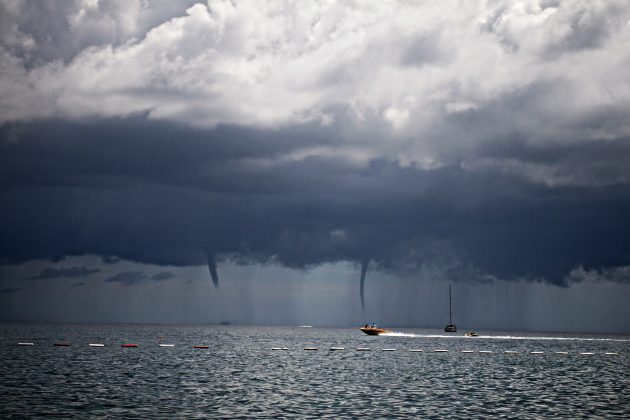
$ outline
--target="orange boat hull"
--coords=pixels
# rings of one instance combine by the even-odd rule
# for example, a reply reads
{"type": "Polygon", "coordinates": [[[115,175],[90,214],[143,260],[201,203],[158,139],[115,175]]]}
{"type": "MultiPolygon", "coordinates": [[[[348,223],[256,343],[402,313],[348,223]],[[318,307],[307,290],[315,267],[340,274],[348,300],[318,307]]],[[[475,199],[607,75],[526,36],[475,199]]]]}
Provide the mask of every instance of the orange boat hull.
{"type": "Polygon", "coordinates": [[[378,335],[386,333],[390,332],[389,331],[389,330],[381,328],[374,328],[370,327],[366,328],[367,327],[363,327],[359,329],[367,335],[378,335]]]}

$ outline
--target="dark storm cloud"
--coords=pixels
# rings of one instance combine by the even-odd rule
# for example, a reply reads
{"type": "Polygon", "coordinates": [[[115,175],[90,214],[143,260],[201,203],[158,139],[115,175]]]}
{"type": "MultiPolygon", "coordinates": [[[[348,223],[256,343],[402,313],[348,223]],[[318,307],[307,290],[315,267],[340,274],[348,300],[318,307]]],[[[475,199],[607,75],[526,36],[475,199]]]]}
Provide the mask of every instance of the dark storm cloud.
{"type": "Polygon", "coordinates": [[[21,288],[3,288],[1,289],[0,290],[0,294],[12,294],[17,292],[21,290],[21,288]]]}
{"type": "Polygon", "coordinates": [[[32,277],[26,278],[26,280],[33,280],[52,279],[61,278],[84,277],[96,273],[100,272],[100,269],[86,267],[84,266],[74,266],[72,267],[60,268],[48,267],[44,269],[37,275],[32,277]]]}
{"type": "MultiPolygon", "coordinates": [[[[369,269],[412,274],[426,266],[437,266],[439,279],[478,282],[517,278],[538,279],[561,285],[584,279],[623,278],[630,259],[630,214],[627,50],[629,8],[622,2],[490,2],[444,3],[439,9],[428,3],[312,3],[296,9],[271,3],[213,2],[205,4],[114,2],[0,3],[0,212],[0,260],[11,263],[47,258],[57,262],[68,255],[99,254],[105,264],[125,260],[169,266],[204,265],[217,287],[223,260],[278,264],[301,269],[343,260],[356,262],[361,297],[369,269]]],[[[106,279],[128,286],[155,278],[130,270],[106,279]]]]}
{"type": "Polygon", "coordinates": [[[118,273],[110,277],[105,280],[107,282],[120,283],[125,286],[131,286],[148,278],[144,273],[136,271],[129,271],[125,272],[118,273]]]}
{"type": "MultiPolygon", "coordinates": [[[[446,280],[485,281],[489,278],[540,278],[563,285],[566,274],[579,265],[595,268],[622,266],[630,262],[630,192],[625,184],[550,186],[494,166],[473,170],[463,169],[466,163],[429,170],[376,158],[365,165],[352,163],[341,157],[314,156],[296,160],[278,159],[302,147],[326,145],[337,139],[332,128],[304,125],[285,130],[257,130],[234,127],[200,130],[138,118],[84,123],[46,122],[19,127],[19,142],[0,141],[0,169],[4,207],[0,227],[0,256],[6,261],[15,262],[89,253],[163,265],[207,264],[212,255],[219,267],[224,258],[241,258],[250,262],[277,263],[298,269],[329,262],[348,260],[383,270],[412,273],[424,264],[442,264],[446,280]]],[[[475,153],[491,160],[511,162],[519,159],[553,163],[556,170],[562,170],[565,160],[585,172],[601,170],[602,160],[626,150],[624,138],[598,145],[588,142],[571,147],[547,145],[543,150],[516,140],[507,148],[477,149],[475,153]]],[[[149,278],[141,272],[123,272],[106,280],[131,285],[149,278]]]]}

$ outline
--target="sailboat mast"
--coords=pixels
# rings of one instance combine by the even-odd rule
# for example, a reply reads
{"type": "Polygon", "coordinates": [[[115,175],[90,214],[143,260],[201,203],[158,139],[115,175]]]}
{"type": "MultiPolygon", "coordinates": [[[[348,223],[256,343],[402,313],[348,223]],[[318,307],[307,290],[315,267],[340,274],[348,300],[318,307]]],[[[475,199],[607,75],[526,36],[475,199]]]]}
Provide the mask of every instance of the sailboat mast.
{"type": "Polygon", "coordinates": [[[452,324],[452,312],[451,295],[451,285],[449,285],[449,324],[452,324]]]}

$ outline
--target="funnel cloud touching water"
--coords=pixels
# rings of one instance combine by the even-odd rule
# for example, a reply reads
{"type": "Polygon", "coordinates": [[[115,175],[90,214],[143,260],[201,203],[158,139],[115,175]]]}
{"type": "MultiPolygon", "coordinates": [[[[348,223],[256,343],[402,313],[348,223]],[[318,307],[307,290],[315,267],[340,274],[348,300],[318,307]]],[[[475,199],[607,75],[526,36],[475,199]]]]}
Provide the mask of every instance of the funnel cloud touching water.
{"type": "MultiPolygon", "coordinates": [[[[439,280],[480,284],[510,280],[566,286],[583,281],[629,284],[630,248],[630,81],[626,73],[630,57],[630,7],[624,2],[476,2],[433,4],[367,2],[359,3],[210,2],[206,3],[112,2],[64,2],[55,7],[35,2],[0,2],[0,226],[0,257],[4,264],[32,264],[37,260],[61,261],[69,256],[100,255],[106,268],[119,260],[171,267],[205,266],[215,287],[224,262],[305,270],[341,262],[356,263],[361,307],[365,309],[365,282],[368,269],[400,277],[431,271],[439,280]]],[[[3,300],[27,292],[11,279],[5,279],[3,300]]],[[[47,267],[33,265],[32,278],[47,267]]],[[[153,282],[139,281],[128,287],[144,287],[153,282]]]]}

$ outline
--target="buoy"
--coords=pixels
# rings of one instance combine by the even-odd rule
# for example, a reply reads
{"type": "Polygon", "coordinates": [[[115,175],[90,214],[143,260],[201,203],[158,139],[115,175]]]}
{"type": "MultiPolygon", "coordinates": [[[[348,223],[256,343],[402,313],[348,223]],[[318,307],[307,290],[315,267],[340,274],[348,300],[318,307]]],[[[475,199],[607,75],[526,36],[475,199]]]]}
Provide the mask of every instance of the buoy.
{"type": "Polygon", "coordinates": [[[385,348],[387,349],[382,349],[382,351],[395,351],[395,349],[389,348],[385,348]]]}
{"type": "Polygon", "coordinates": [[[518,352],[516,351],[505,351],[506,354],[518,354],[518,352]]]}
{"type": "Polygon", "coordinates": [[[210,347],[206,345],[194,345],[193,348],[196,349],[207,349],[210,347]]]}
{"type": "Polygon", "coordinates": [[[174,344],[159,344],[159,347],[174,347],[174,344]]]}
{"type": "Polygon", "coordinates": [[[304,350],[311,351],[317,351],[318,349],[319,348],[311,347],[306,347],[308,348],[304,348],[304,350]]]}
{"type": "Polygon", "coordinates": [[[493,353],[492,351],[488,350],[480,350],[479,353],[485,354],[489,354],[493,353]]]}
{"type": "Polygon", "coordinates": [[[544,354],[544,352],[540,351],[533,351],[529,353],[533,354],[544,354]]]}
{"type": "Polygon", "coordinates": [[[409,352],[423,352],[423,350],[421,349],[410,349],[409,352]]]}
{"type": "Polygon", "coordinates": [[[331,346],[330,351],[336,351],[343,350],[346,348],[342,347],[332,347],[331,346]]]}
{"type": "Polygon", "coordinates": [[[121,344],[121,347],[130,348],[134,348],[139,346],[136,344],[128,343],[130,344],[121,344]]]}
{"type": "Polygon", "coordinates": [[[584,355],[592,355],[595,353],[591,352],[582,352],[579,354],[584,355]]]}
{"type": "Polygon", "coordinates": [[[618,353],[614,352],[606,352],[605,355],[618,355],[618,353]]]}
{"type": "Polygon", "coordinates": [[[448,350],[444,349],[437,349],[433,351],[436,352],[440,352],[438,353],[448,352],[448,350]]]}
{"type": "Polygon", "coordinates": [[[16,344],[19,346],[34,346],[34,343],[26,342],[20,342],[16,344]]]}
{"type": "Polygon", "coordinates": [[[463,350],[460,352],[465,353],[474,353],[474,351],[470,350],[463,350]]]}
{"type": "Polygon", "coordinates": [[[563,355],[567,355],[569,353],[565,351],[556,351],[555,354],[563,355]]]}
{"type": "Polygon", "coordinates": [[[283,351],[287,351],[289,349],[287,347],[283,347],[282,349],[283,351]]]}
{"type": "Polygon", "coordinates": [[[89,346],[92,347],[104,347],[104,344],[98,343],[90,343],[89,346]]]}
{"type": "Polygon", "coordinates": [[[358,351],[370,351],[370,348],[364,348],[360,347],[360,348],[355,349],[358,351]]]}
{"type": "Polygon", "coordinates": [[[54,346],[59,347],[66,347],[70,346],[70,343],[62,342],[58,342],[54,343],[54,346]]]}

